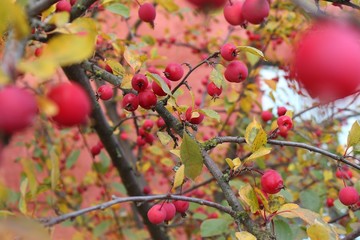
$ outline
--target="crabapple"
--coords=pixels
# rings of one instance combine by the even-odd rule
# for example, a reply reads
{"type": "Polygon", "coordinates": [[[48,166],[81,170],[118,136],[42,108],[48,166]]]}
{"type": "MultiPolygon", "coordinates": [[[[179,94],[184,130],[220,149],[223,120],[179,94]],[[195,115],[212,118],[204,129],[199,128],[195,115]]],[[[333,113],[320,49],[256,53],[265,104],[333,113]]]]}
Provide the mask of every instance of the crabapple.
{"type": "MultiPolygon", "coordinates": [[[[157,82],[153,81],[152,84],[152,89],[155,94],[159,96],[165,96],[167,95],[161,87],[157,82]]],[[[167,85],[168,85],[169,89],[171,89],[171,85],[169,80],[167,78],[163,78],[167,85]]]]}
{"type": "Polygon", "coordinates": [[[216,86],[217,85],[213,82],[210,82],[207,86],[207,92],[211,97],[215,97],[215,98],[219,96],[219,94],[220,96],[222,92],[222,88],[220,85],[220,88],[216,86]]]}
{"type": "Polygon", "coordinates": [[[149,131],[153,128],[154,124],[154,122],[152,120],[148,119],[147,118],[144,122],[142,127],[147,131],[149,131]]]}
{"type": "Polygon", "coordinates": [[[181,79],[184,73],[184,71],[181,65],[177,63],[169,63],[165,69],[164,73],[167,79],[171,80],[172,81],[177,81],[181,79]]]}
{"type": "Polygon", "coordinates": [[[326,201],[327,208],[328,206],[329,208],[334,206],[334,199],[332,198],[327,198],[326,201]]]}
{"type": "Polygon", "coordinates": [[[220,53],[223,58],[228,61],[231,61],[235,59],[237,55],[236,50],[236,46],[234,44],[230,43],[227,43],[223,45],[220,50],[220,53]]]}
{"type": "Polygon", "coordinates": [[[93,157],[94,157],[100,153],[101,151],[101,147],[97,144],[98,145],[94,145],[90,150],[93,157]]]}
{"type": "Polygon", "coordinates": [[[144,186],[143,190],[143,194],[148,195],[151,193],[151,188],[148,186],[144,186]]]}
{"type": "Polygon", "coordinates": [[[139,104],[142,108],[146,109],[150,109],[155,106],[157,102],[157,98],[153,91],[147,90],[146,90],[141,92],[140,92],[138,96],[139,100],[139,104]]]}
{"type": "Polygon", "coordinates": [[[60,0],[56,5],[56,11],[59,12],[64,12],[62,11],[70,12],[71,10],[71,6],[70,2],[67,1],[69,0],[60,0]]]}
{"type": "Polygon", "coordinates": [[[148,88],[148,80],[146,76],[142,74],[135,74],[132,79],[131,84],[134,90],[141,92],[148,88]]]}
{"type": "Polygon", "coordinates": [[[283,182],[283,180],[281,176],[277,171],[271,169],[269,170],[268,170],[262,175],[261,180],[261,186],[262,190],[266,193],[273,194],[277,193],[284,187],[283,182]]]}
{"type": "Polygon", "coordinates": [[[242,12],[243,2],[241,1],[234,2],[232,1],[225,6],[224,9],[223,13],[225,18],[228,23],[234,26],[241,25],[244,23],[243,13],[242,12]]]}
{"type": "Polygon", "coordinates": [[[72,126],[84,123],[91,111],[91,104],[90,99],[85,90],[81,86],[76,83],[61,83],[51,89],[47,96],[51,100],[57,105],[58,111],[56,115],[51,118],[59,124],[65,126],[72,126]]]}
{"type": "Polygon", "coordinates": [[[122,101],[122,107],[128,111],[134,112],[132,111],[134,111],[138,108],[139,102],[138,96],[132,93],[129,93],[125,95],[122,101]]]}
{"type": "Polygon", "coordinates": [[[141,136],[138,136],[136,142],[139,147],[144,146],[146,143],[145,139],[141,136]]]}
{"type": "Polygon", "coordinates": [[[73,6],[76,2],[78,0],[70,0],[70,4],[73,6]]]}
{"type": "Polygon", "coordinates": [[[347,186],[347,187],[342,188],[339,193],[339,198],[340,202],[347,206],[355,204],[359,201],[359,195],[357,191],[354,187],[347,186]]]}
{"type": "Polygon", "coordinates": [[[113,90],[111,86],[106,84],[101,86],[100,86],[97,91],[98,93],[99,98],[103,100],[108,100],[112,98],[113,96],[113,90]]]}
{"type": "Polygon", "coordinates": [[[197,8],[202,9],[207,9],[218,8],[224,5],[226,1],[227,0],[186,0],[196,6],[197,8]]]}
{"type": "Polygon", "coordinates": [[[224,73],[225,79],[231,82],[239,83],[243,81],[247,78],[248,74],[248,69],[246,65],[242,62],[238,60],[231,62],[227,67],[224,73]]]}
{"type": "Polygon", "coordinates": [[[156,122],[158,128],[161,128],[165,126],[165,122],[163,118],[159,117],[161,118],[158,118],[158,120],[156,122]]]}
{"type": "Polygon", "coordinates": [[[268,111],[264,111],[261,113],[261,117],[264,122],[266,122],[272,119],[273,117],[273,116],[272,112],[268,111]]]}
{"type": "Polygon", "coordinates": [[[163,204],[163,208],[164,208],[166,212],[166,216],[165,221],[169,221],[173,219],[176,213],[176,208],[174,204],[170,202],[169,203],[165,203],[163,204]]]}
{"type": "Polygon", "coordinates": [[[37,48],[36,48],[34,52],[34,54],[36,57],[40,57],[41,56],[43,51],[43,47],[42,46],[37,48]]]}
{"type": "Polygon", "coordinates": [[[245,1],[242,7],[242,15],[244,19],[253,24],[259,24],[263,22],[268,16],[269,15],[270,7],[268,0],[245,0],[245,1]]]}
{"type": "Polygon", "coordinates": [[[11,134],[22,130],[26,128],[32,124],[38,112],[38,109],[36,99],[31,93],[21,88],[14,86],[8,86],[0,89],[0,115],[1,113],[0,122],[0,132],[11,134]]]}
{"type": "Polygon", "coordinates": [[[154,5],[150,3],[145,3],[141,5],[138,10],[138,15],[141,20],[145,22],[149,22],[150,23],[154,21],[156,17],[156,11],[154,5]]]}
{"type": "Polygon", "coordinates": [[[175,207],[177,212],[181,213],[185,213],[188,210],[189,206],[189,202],[180,200],[177,200],[173,202],[173,203],[175,207]]]}
{"type": "Polygon", "coordinates": [[[149,220],[152,224],[159,224],[163,222],[165,220],[166,216],[166,212],[165,208],[163,208],[162,204],[157,204],[153,206],[148,210],[147,216],[149,220]]]}
{"type": "MultiPolygon", "coordinates": [[[[277,119],[277,122],[279,129],[284,127],[288,130],[290,130],[291,129],[293,124],[292,120],[289,116],[285,115],[281,116],[277,119]]],[[[285,130],[284,128],[283,131],[285,130]]]]}
{"type": "Polygon", "coordinates": [[[278,116],[282,116],[286,114],[287,110],[286,107],[285,107],[281,106],[283,107],[279,107],[278,106],[277,111],[278,116]]]}
{"type": "Polygon", "coordinates": [[[193,124],[199,124],[203,121],[204,117],[204,114],[195,109],[193,111],[192,107],[189,107],[186,112],[185,115],[187,121],[193,124]],[[193,112],[198,113],[199,116],[193,117],[193,113],[195,113],[193,112]]]}

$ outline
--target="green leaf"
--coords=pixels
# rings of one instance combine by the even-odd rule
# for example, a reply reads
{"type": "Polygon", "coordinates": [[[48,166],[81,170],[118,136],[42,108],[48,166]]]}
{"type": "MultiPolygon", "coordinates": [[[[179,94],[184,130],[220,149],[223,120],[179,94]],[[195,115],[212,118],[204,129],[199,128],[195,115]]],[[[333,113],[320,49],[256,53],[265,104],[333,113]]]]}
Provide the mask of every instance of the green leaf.
{"type": "Polygon", "coordinates": [[[320,224],[317,223],[312,225],[307,228],[307,233],[308,235],[311,240],[330,240],[330,234],[328,228],[321,224],[320,224]]]}
{"type": "Polygon", "coordinates": [[[180,156],[185,168],[185,176],[193,180],[201,174],[203,165],[203,160],[200,148],[197,142],[193,139],[185,132],[184,133],[183,140],[181,145],[180,148],[180,156]]]}
{"type": "Polygon", "coordinates": [[[323,205],[320,198],[317,193],[311,190],[305,190],[300,193],[300,201],[302,206],[307,209],[311,210],[315,212],[318,212],[322,206],[323,205]]]}
{"type": "Polygon", "coordinates": [[[164,80],[164,79],[157,74],[152,74],[154,73],[147,72],[146,75],[147,76],[149,77],[154,81],[162,88],[165,93],[171,96],[172,96],[171,91],[169,87],[164,80]]]}
{"type": "Polygon", "coordinates": [[[80,151],[78,150],[73,150],[69,155],[66,160],[66,168],[69,169],[75,164],[80,154],[80,151]]]}
{"type": "Polygon", "coordinates": [[[121,183],[117,182],[113,182],[111,185],[115,190],[116,191],[122,194],[127,194],[127,192],[125,186],[121,183]]]}
{"type": "Polygon", "coordinates": [[[291,229],[288,223],[282,220],[274,220],[275,230],[276,239],[279,240],[284,240],[293,239],[293,234],[291,229]]]}
{"type": "Polygon", "coordinates": [[[105,234],[108,230],[112,223],[112,221],[108,220],[104,221],[102,221],[97,225],[96,225],[93,230],[94,237],[98,238],[99,237],[105,234]]]}
{"type": "Polygon", "coordinates": [[[201,236],[204,237],[210,237],[220,235],[227,232],[229,230],[228,228],[229,222],[223,219],[210,219],[203,221],[200,227],[201,236]]]}
{"type": "Polygon", "coordinates": [[[173,189],[175,189],[183,184],[184,178],[185,178],[184,171],[184,165],[181,165],[177,170],[175,174],[174,180],[173,189]]]}
{"type": "Polygon", "coordinates": [[[156,0],[157,3],[164,8],[169,12],[174,12],[179,10],[179,6],[175,4],[176,3],[172,0],[156,0]]]}
{"type": "Polygon", "coordinates": [[[199,111],[203,113],[207,116],[216,120],[218,121],[216,122],[220,122],[220,115],[215,111],[211,109],[202,109],[199,111]]]}
{"type": "Polygon", "coordinates": [[[129,18],[130,14],[130,9],[126,6],[120,3],[114,3],[105,7],[107,8],[106,9],[111,12],[119,15],[125,18],[129,18]]]}
{"type": "Polygon", "coordinates": [[[360,125],[358,121],[355,121],[352,126],[350,131],[348,135],[347,141],[347,145],[348,147],[353,146],[360,143],[360,125]]]}
{"type": "Polygon", "coordinates": [[[259,50],[253,47],[247,46],[239,46],[235,49],[237,49],[237,51],[242,51],[250,53],[254,55],[262,58],[266,61],[266,59],[262,51],[259,50]]]}
{"type": "Polygon", "coordinates": [[[224,69],[225,68],[221,65],[219,64],[214,68],[213,68],[211,72],[209,77],[210,81],[214,82],[215,85],[220,88],[221,87],[224,85],[225,81],[223,73],[224,69]]]}
{"type": "Polygon", "coordinates": [[[157,132],[157,135],[160,141],[163,145],[167,145],[172,139],[170,135],[168,133],[164,132],[157,132]]]}
{"type": "Polygon", "coordinates": [[[251,212],[254,213],[258,211],[259,209],[259,203],[255,192],[253,188],[250,184],[247,183],[239,189],[239,197],[244,204],[250,207],[251,212]]]}

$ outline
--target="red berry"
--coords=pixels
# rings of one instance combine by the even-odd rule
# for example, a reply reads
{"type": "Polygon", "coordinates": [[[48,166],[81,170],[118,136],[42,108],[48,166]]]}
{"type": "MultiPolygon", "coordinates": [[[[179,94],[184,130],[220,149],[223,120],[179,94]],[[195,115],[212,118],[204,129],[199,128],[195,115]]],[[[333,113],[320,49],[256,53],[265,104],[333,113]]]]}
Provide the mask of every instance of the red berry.
{"type": "Polygon", "coordinates": [[[330,101],[346,97],[356,92],[360,84],[360,73],[359,69],[360,61],[360,53],[359,32],[352,27],[342,22],[330,21],[321,21],[315,23],[299,40],[298,46],[295,50],[293,73],[298,81],[307,91],[311,97],[318,98],[321,102],[326,103],[330,101]],[[334,48],[334,45],[339,46],[344,46],[341,48],[334,48]]]}
{"type": "Polygon", "coordinates": [[[185,115],[187,121],[193,124],[199,124],[203,121],[204,117],[204,114],[195,109],[193,110],[192,111],[192,107],[189,107],[186,112],[185,115]],[[199,115],[195,117],[194,118],[193,113],[197,113],[199,115]]]}
{"type": "Polygon", "coordinates": [[[210,219],[216,219],[220,216],[215,212],[208,215],[209,220],[210,219]]]}
{"type": "Polygon", "coordinates": [[[357,191],[354,187],[351,187],[347,186],[349,187],[344,187],[344,188],[340,190],[339,194],[339,198],[340,202],[347,206],[355,204],[359,201],[359,195],[357,191]]]}
{"type": "Polygon", "coordinates": [[[123,140],[127,140],[128,138],[128,136],[126,132],[124,132],[120,134],[120,138],[123,140]]]}
{"type": "Polygon", "coordinates": [[[261,113],[261,117],[264,122],[270,121],[273,117],[273,116],[272,112],[268,111],[264,111],[261,113]]]}
{"type": "Polygon", "coordinates": [[[189,206],[189,202],[180,200],[177,200],[173,202],[173,203],[175,207],[177,212],[181,213],[185,213],[188,210],[189,206]]]}
{"type": "Polygon", "coordinates": [[[236,46],[231,43],[227,43],[223,45],[220,50],[220,53],[223,58],[228,61],[231,61],[235,59],[237,55],[236,50],[236,46]]]}
{"type": "Polygon", "coordinates": [[[32,124],[36,115],[38,111],[37,104],[35,97],[29,92],[23,89],[19,88],[15,86],[8,86],[0,89],[0,132],[4,132],[10,134],[22,130],[26,128],[32,124]]]}
{"type": "Polygon", "coordinates": [[[345,179],[352,178],[352,171],[349,169],[337,169],[336,173],[336,177],[340,179],[345,179]]]}
{"type": "Polygon", "coordinates": [[[70,0],[71,7],[72,6],[75,4],[77,0],[70,0]]]}
{"type": "Polygon", "coordinates": [[[101,147],[99,145],[95,145],[91,148],[91,152],[92,156],[94,156],[98,155],[101,151],[101,147]]]}
{"type": "Polygon", "coordinates": [[[145,109],[150,109],[155,106],[157,102],[157,98],[155,94],[151,91],[150,90],[146,90],[144,91],[139,93],[138,97],[139,99],[139,105],[145,109]]]}
{"type": "Polygon", "coordinates": [[[327,207],[329,207],[329,208],[334,206],[334,199],[332,198],[327,198],[326,203],[327,207]]]}
{"type": "Polygon", "coordinates": [[[125,95],[122,101],[122,107],[128,111],[134,112],[132,111],[134,111],[138,108],[139,102],[138,96],[132,93],[129,93],[125,95]]]}
{"type": "Polygon", "coordinates": [[[172,203],[165,203],[163,204],[163,208],[164,208],[166,212],[166,216],[165,221],[169,221],[173,219],[176,213],[176,209],[174,204],[172,203]]]}
{"type": "Polygon", "coordinates": [[[157,204],[153,206],[149,209],[149,210],[147,214],[149,221],[153,224],[159,224],[163,222],[165,220],[166,216],[166,211],[162,206],[162,204],[157,204]]]}
{"type": "Polygon", "coordinates": [[[184,71],[181,65],[177,63],[169,63],[166,68],[164,73],[166,77],[167,78],[172,81],[177,81],[181,79],[184,73],[184,71]]]}
{"type": "Polygon", "coordinates": [[[189,2],[196,6],[196,7],[200,9],[205,10],[216,8],[218,8],[224,5],[227,0],[186,0],[189,2]]]}
{"type": "Polygon", "coordinates": [[[145,186],[144,185],[143,192],[145,195],[149,195],[151,192],[151,188],[149,186],[145,186]]]}
{"type": "Polygon", "coordinates": [[[242,1],[238,1],[236,2],[232,1],[232,3],[228,3],[224,8],[224,9],[223,13],[225,18],[228,23],[234,26],[241,25],[245,22],[244,21],[242,10],[243,3],[242,1]]]}
{"type": "Polygon", "coordinates": [[[154,21],[156,17],[156,11],[154,5],[150,3],[145,3],[141,5],[138,10],[138,15],[141,20],[145,22],[150,22],[150,23],[154,21]]]}
{"type": "Polygon", "coordinates": [[[263,22],[268,16],[269,15],[270,7],[268,0],[245,0],[245,1],[242,7],[242,15],[244,19],[253,24],[259,24],[263,22]]]}
{"type": "Polygon", "coordinates": [[[230,82],[240,83],[246,79],[248,75],[248,71],[247,66],[242,62],[237,60],[232,62],[227,66],[227,67],[224,73],[225,78],[230,82]]]}
{"type": "Polygon", "coordinates": [[[279,107],[278,106],[277,111],[278,116],[282,116],[286,114],[287,110],[285,107],[279,107]]]}
{"type": "Polygon", "coordinates": [[[43,51],[43,47],[42,46],[37,48],[36,48],[34,52],[34,54],[36,57],[40,57],[43,51]]]}
{"type": "MultiPolygon", "coordinates": [[[[292,128],[293,122],[292,124],[292,119],[288,116],[286,115],[282,115],[284,116],[280,116],[277,120],[278,128],[285,128],[284,127],[288,130],[290,130],[292,128]]],[[[283,130],[284,131],[286,129],[283,129],[283,130]]]]}
{"type": "Polygon", "coordinates": [[[277,193],[284,187],[283,182],[283,180],[281,176],[277,171],[273,170],[270,169],[265,172],[261,178],[261,184],[262,190],[266,193],[273,194],[277,193]]]}
{"type": "Polygon", "coordinates": [[[106,63],[105,69],[106,71],[112,74],[113,72],[112,68],[107,64],[106,63]]]}
{"type": "Polygon", "coordinates": [[[97,145],[100,149],[104,148],[104,146],[102,142],[100,141],[98,141],[97,145]]]}
{"type": "Polygon", "coordinates": [[[97,91],[100,98],[100,99],[104,100],[108,100],[112,98],[113,96],[113,90],[111,86],[106,84],[101,86],[100,86],[97,91]]]}
{"type": "Polygon", "coordinates": [[[52,100],[56,104],[58,108],[58,113],[51,118],[59,124],[65,126],[73,126],[79,124],[85,123],[86,118],[87,118],[91,111],[91,103],[89,98],[87,94],[83,88],[79,85],[75,83],[62,83],[51,89],[48,94],[48,98],[52,100]]]}
{"type": "Polygon", "coordinates": [[[142,74],[135,74],[133,77],[131,82],[133,89],[139,92],[141,92],[147,89],[148,85],[148,80],[146,76],[142,74]]]}
{"type": "Polygon", "coordinates": [[[145,142],[151,145],[152,145],[155,139],[155,137],[151,134],[147,132],[146,132],[144,136],[144,138],[145,142]]]}
{"type": "Polygon", "coordinates": [[[214,82],[210,82],[207,86],[207,93],[211,96],[216,98],[217,97],[220,95],[221,95],[222,91],[222,87],[218,88],[215,84],[214,82]]]}
{"type": "Polygon", "coordinates": [[[158,128],[163,128],[161,127],[165,126],[165,122],[163,118],[159,117],[161,118],[158,118],[158,120],[156,122],[158,128]]]}
{"type": "Polygon", "coordinates": [[[59,12],[64,12],[62,11],[70,12],[71,10],[71,6],[70,2],[69,2],[66,0],[60,0],[56,5],[56,11],[59,12]]]}
{"type": "MultiPolygon", "coordinates": [[[[152,84],[152,89],[155,94],[159,96],[165,96],[167,95],[161,87],[157,82],[153,81],[152,84]]],[[[169,80],[167,78],[163,78],[167,85],[168,85],[169,89],[171,89],[171,85],[169,80]]]]}
{"type": "Polygon", "coordinates": [[[139,147],[144,146],[146,143],[145,139],[141,136],[138,136],[136,142],[139,147]]]}
{"type": "Polygon", "coordinates": [[[152,120],[148,119],[146,119],[143,124],[143,127],[146,131],[150,131],[153,127],[154,126],[154,122],[152,120]]]}

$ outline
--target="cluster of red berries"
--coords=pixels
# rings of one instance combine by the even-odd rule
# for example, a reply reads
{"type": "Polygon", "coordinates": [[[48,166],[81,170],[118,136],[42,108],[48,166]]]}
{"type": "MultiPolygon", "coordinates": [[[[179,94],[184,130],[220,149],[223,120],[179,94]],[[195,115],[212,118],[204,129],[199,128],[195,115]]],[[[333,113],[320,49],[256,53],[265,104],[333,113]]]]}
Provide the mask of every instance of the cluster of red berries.
{"type": "Polygon", "coordinates": [[[228,66],[227,66],[225,71],[224,74],[225,79],[230,82],[239,83],[243,81],[247,78],[248,74],[248,69],[246,65],[246,64],[241,61],[237,60],[233,61],[235,59],[237,55],[236,48],[236,46],[231,43],[226,43],[221,47],[220,52],[221,56],[226,60],[228,61],[232,61],[228,66]]]}
{"type": "Polygon", "coordinates": [[[93,157],[94,157],[99,154],[100,154],[101,151],[104,147],[101,141],[98,141],[96,145],[95,143],[94,147],[93,145],[90,150],[93,157]]]}
{"type": "Polygon", "coordinates": [[[270,5],[268,0],[245,0],[245,2],[241,1],[230,1],[224,8],[223,14],[225,18],[228,23],[234,26],[243,25],[247,22],[254,24],[259,24],[263,22],[268,16],[270,11],[270,5]]]}
{"type": "Polygon", "coordinates": [[[169,202],[165,202],[161,204],[157,204],[151,207],[148,212],[147,214],[149,221],[153,224],[159,224],[165,222],[171,221],[174,217],[176,213],[177,212],[183,215],[185,214],[189,207],[189,202],[185,201],[177,200],[178,201],[169,202]]]}
{"type": "MultiPolygon", "coordinates": [[[[277,110],[278,119],[277,120],[278,130],[276,133],[281,136],[285,138],[287,137],[288,133],[288,131],[292,128],[293,124],[292,120],[289,116],[285,115],[287,111],[287,109],[286,108],[282,106],[283,107],[278,107],[277,110]]],[[[271,111],[266,110],[261,113],[261,117],[264,122],[267,122],[273,119],[273,115],[271,111]]]]}
{"type": "Polygon", "coordinates": [[[139,134],[136,141],[138,146],[143,146],[147,143],[151,145],[154,142],[155,138],[150,132],[154,125],[153,121],[149,119],[146,119],[143,124],[141,128],[139,128],[139,134]]]}

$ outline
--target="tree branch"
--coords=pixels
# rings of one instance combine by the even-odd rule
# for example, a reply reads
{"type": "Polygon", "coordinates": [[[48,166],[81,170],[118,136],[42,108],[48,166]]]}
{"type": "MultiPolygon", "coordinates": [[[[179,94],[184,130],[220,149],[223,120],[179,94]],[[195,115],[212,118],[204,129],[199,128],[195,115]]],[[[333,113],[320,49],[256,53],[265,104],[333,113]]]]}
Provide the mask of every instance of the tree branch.
{"type": "Polygon", "coordinates": [[[35,3],[28,7],[27,13],[30,18],[33,17],[34,17],[41,13],[47,9],[52,5],[58,2],[58,0],[43,0],[41,1],[35,2],[35,3]]]}

